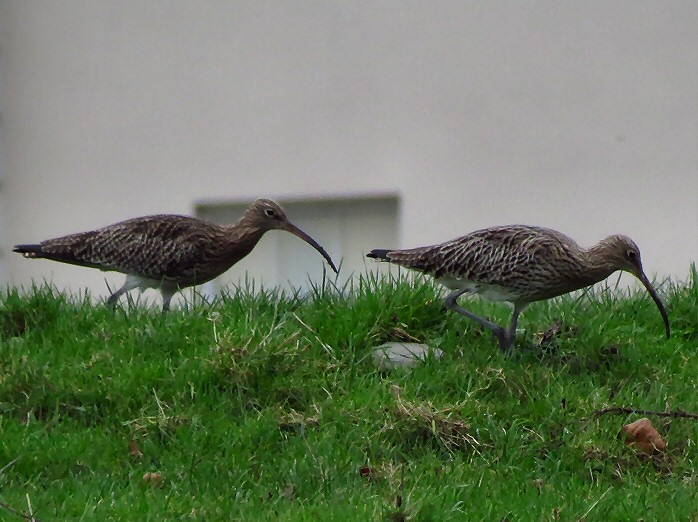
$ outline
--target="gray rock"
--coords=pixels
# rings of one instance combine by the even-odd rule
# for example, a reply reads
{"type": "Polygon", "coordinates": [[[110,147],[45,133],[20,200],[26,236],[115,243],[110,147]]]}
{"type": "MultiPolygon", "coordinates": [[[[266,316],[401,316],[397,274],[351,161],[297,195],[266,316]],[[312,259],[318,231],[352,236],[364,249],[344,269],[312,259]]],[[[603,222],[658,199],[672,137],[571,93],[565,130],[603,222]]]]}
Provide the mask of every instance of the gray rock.
{"type": "Polygon", "coordinates": [[[390,342],[392,343],[386,343],[376,348],[373,353],[373,358],[376,365],[381,369],[387,370],[398,368],[410,368],[422,363],[429,357],[442,358],[443,352],[437,348],[433,349],[424,344],[412,343],[390,342]]]}

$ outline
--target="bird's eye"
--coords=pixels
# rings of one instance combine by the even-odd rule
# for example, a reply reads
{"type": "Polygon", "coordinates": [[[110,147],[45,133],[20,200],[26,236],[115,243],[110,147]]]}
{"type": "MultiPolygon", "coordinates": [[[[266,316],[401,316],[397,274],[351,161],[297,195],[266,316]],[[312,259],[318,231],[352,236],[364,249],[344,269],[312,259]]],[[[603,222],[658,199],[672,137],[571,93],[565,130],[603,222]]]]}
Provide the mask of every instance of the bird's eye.
{"type": "Polygon", "coordinates": [[[275,212],[274,209],[268,208],[266,209],[265,210],[265,215],[269,217],[273,217],[275,216],[275,212]]]}
{"type": "Polygon", "coordinates": [[[627,250],[626,253],[626,257],[631,260],[635,260],[637,257],[637,253],[633,250],[627,250]]]}

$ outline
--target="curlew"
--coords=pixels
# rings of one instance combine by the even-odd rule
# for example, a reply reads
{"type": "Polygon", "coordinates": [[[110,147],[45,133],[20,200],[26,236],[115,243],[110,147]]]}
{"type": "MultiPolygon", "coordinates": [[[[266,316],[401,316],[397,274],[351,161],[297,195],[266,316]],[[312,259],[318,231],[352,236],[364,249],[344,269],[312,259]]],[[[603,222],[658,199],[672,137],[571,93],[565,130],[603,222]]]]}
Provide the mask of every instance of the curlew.
{"type": "Polygon", "coordinates": [[[519,315],[531,303],[559,296],[600,282],[618,270],[629,272],[641,281],[658,307],[664,321],[667,337],[671,336],[667,313],[653,286],[643,271],[639,248],[628,236],[612,235],[588,249],[582,248],[568,236],[547,228],[519,225],[510,225],[479,230],[451,241],[431,246],[402,250],[374,249],[366,256],[430,274],[440,283],[453,291],[445,298],[447,307],[475,321],[493,333],[504,352],[513,347],[519,315]],[[513,303],[513,316],[507,329],[458,306],[457,299],[466,292],[478,294],[487,300],[513,303]]]}
{"type": "Polygon", "coordinates": [[[251,252],[265,232],[276,229],[288,231],[307,242],[323,256],[334,272],[338,272],[329,255],[314,239],[290,222],[282,208],[276,203],[267,199],[258,199],[246,211],[240,220],[234,225],[220,225],[197,218],[178,215],[157,215],[135,218],[92,231],[68,235],[34,244],[16,245],[13,250],[29,258],[40,258],[127,274],[124,285],[113,293],[107,300],[108,305],[115,305],[120,296],[133,289],[157,288],[162,293],[163,312],[169,310],[171,298],[180,289],[205,283],[220,275],[251,252]]]}

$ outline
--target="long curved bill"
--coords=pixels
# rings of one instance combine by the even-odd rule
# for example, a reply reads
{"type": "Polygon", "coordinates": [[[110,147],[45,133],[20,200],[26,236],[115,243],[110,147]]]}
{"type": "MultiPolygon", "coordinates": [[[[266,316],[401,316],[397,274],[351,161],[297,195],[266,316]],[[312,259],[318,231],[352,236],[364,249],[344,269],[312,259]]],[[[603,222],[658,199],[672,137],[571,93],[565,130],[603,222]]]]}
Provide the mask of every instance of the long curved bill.
{"type": "Polygon", "coordinates": [[[291,223],[287,222],[284,226],[284,229],[300,238],[309,244],[319,252],[327,262],[335,273],[339,273],[337,269],[329,255],[313,238],[291,223]]]}
{"type": "Polygon", "coordinates": [[[659,298],[654,288],[649,280],[643,272],[640,272],[637,276],[643,284],[656,304],[661,314],[665,324],[666,334],[668,339],[670,336],[670,325],[668,315],[665,309],[663,304],[659,298]]]}

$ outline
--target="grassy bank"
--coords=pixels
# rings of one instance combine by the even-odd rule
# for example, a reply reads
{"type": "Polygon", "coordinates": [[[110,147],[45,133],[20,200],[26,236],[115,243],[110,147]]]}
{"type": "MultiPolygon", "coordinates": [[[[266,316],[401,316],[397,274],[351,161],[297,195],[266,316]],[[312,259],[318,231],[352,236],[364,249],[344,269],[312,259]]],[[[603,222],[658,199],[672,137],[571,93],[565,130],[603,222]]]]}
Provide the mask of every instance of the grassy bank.
{"type": "MultiPolygon", "coordinates": [[[[157,309],[120,307],[115,311],[42,288],[25,297],[10,289],[0,300],[0,502],[39,520],[563,520],[689,519],[698,517],[698,420],[649,416],[669,444],[666,453],[646,458],[617,439],[621,426],[643,415],[593,414],[610,406],[698,412],[698,283],[694,269],[691,283],[662,287],[674,336],[667,341],[658,311],[645,292],[621,296],[602,291],[533,305],[523,315],[519,326],[526,329],[512,358],[502,355],[492,337],[463,317],[444,311],[438,289],[425,280],[363,279],[353,290],[317,290],[301,300],[269,291],[255,295],[241,290],[213,304],[161,315],[157,309]],[[373,366],[371,351],[378,343],[413,339],[441,349],[446,355],[408,372],[381,373],[373,366]]],[[[509,308],[473,300],[470,309],[506,323],[509,308]]],[[[21,520],[20,516],[0,507],[0,520],[21,520]]]]}

